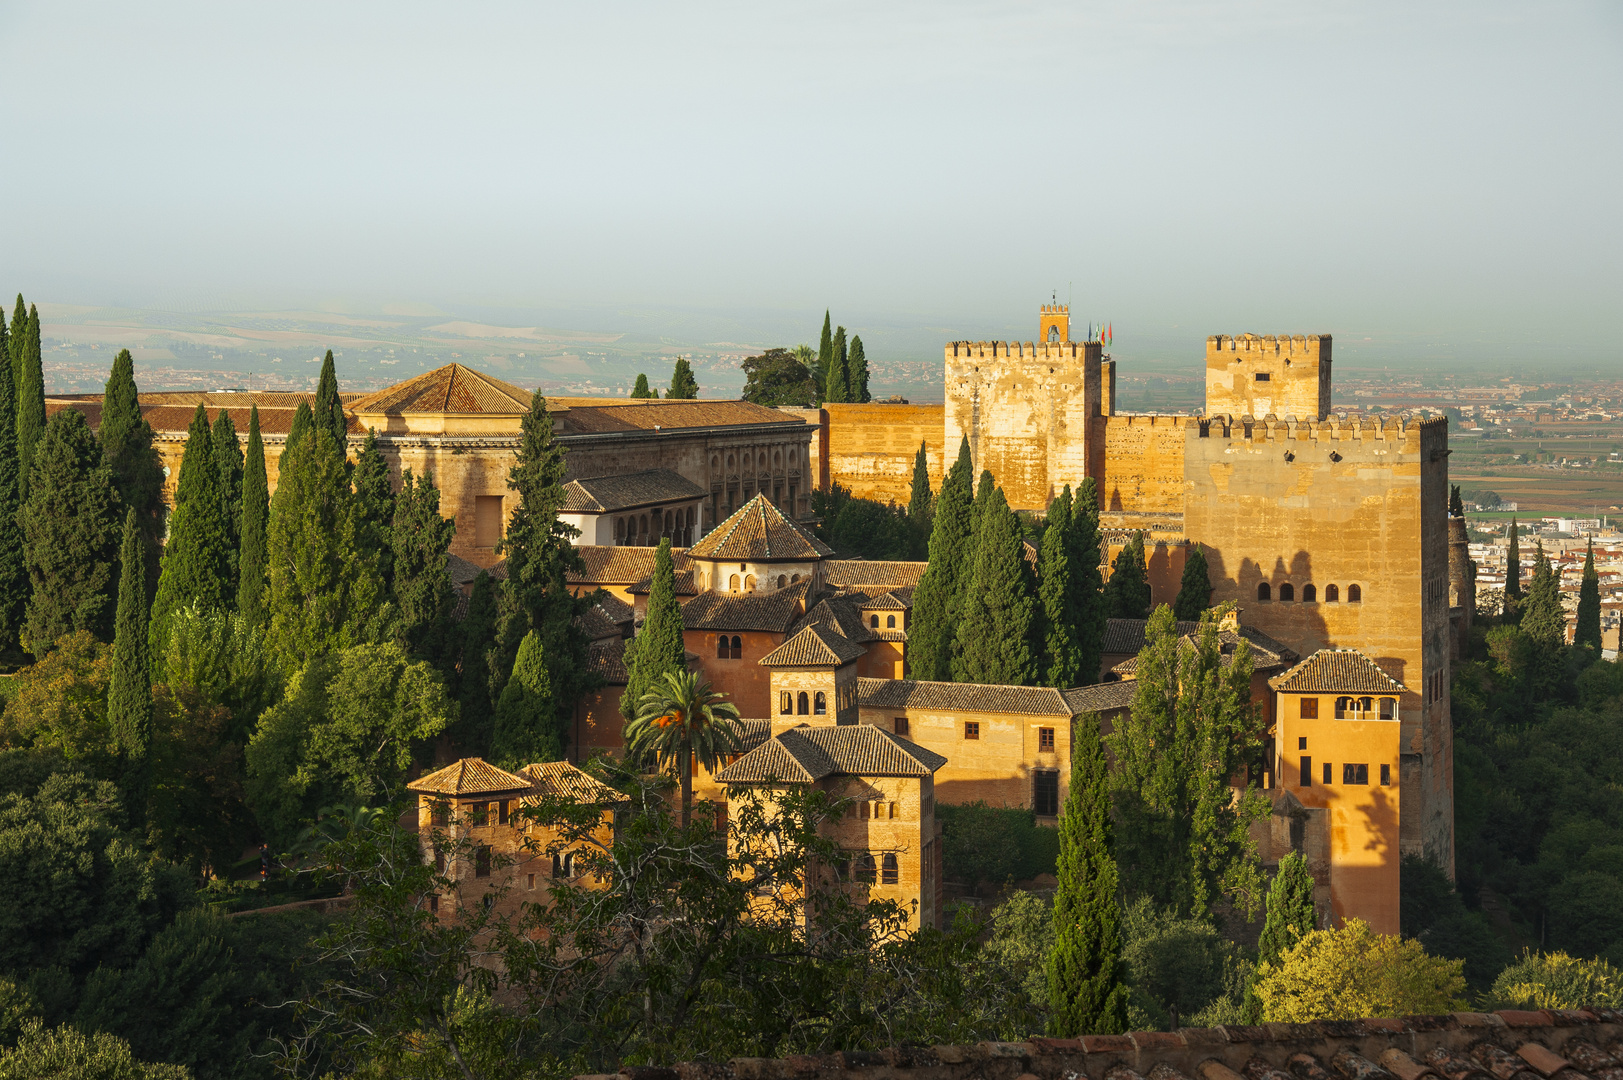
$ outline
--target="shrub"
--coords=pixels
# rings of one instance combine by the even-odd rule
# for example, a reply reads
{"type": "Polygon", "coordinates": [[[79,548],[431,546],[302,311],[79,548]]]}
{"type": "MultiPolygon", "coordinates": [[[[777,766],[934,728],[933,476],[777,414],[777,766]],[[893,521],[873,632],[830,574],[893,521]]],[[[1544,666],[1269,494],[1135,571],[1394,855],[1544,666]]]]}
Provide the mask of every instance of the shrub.
{"type": "Polygon", "coordinates": [[[1499,974],[1490,991],[1491,1007],[1495,1009],[1528,1009],[1577,1008],[1590,1005],[1614,1008],[1623,1006],[1623,971],[1601,959],[1589,960],[1573,957],[1563,952],[1539,953],[1529,951],[1499,974]]]}
{"type": "Polygon", "coordinates": [[[1395,935],[1376,935],[1363,920],[1354,919],[1333,930],[1314,930],[1284,953],[1278,966],[1265,964],[1259,969],[1256,990],[1266,1021],[1305,1022],[1452,1012],[1463,1006],[1463,961],[1430,957],[1418,942],[1395,935]]]}

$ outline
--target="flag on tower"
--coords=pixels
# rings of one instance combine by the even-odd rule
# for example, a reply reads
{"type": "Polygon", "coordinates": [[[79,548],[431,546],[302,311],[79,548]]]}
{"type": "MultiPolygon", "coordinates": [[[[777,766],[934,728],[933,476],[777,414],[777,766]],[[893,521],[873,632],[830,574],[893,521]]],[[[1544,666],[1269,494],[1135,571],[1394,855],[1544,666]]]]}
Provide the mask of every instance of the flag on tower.
{"type": "Polygon", "coordinates": [[[1107,333],[1108,343],[1113,344],[1113,322],[1107,329],[1107,333]]]}

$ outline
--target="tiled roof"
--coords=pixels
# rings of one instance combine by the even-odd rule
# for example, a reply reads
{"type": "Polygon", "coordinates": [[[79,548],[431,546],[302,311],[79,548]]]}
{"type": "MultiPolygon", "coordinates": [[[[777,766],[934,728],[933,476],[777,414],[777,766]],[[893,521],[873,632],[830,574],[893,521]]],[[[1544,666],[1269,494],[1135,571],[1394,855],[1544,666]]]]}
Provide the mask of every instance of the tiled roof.
{"type": "Polygon", "coordinates": [[[558,433],[566,435],[663,430],[771,423],[803,426],[804,422],[797,417],[787,416],[773,409],[738,400],[651,400],[612,406],[573,407],[558,416],[558,433]]]}
{"type": "Polygon", "coordinates": [[[532,787],[532,779],[499,768],[486,762],[482,758],[472,757],[463,759],[409,783],[408,790],[424,793],[457,796],[464,796],[528,790],[532,787]]]}
{"type": "Polygon", "coordinates": [[[461,585],[469,583],[476,579],[482,568],[467,560],[452,553],[447,553],[447,571],[451,581],[455,585],[461,585]]]}
{"type": "Polygon", "coordinates": [[[531,392],[458,364],[453,363],[347,403],[347,410],[353,413],[441,413],[513,415],[528,412],[532,401],[531,392]]]}
{"type": "MultiPolygon", "coordinates": [[[[677,596],[696,596],[700,590],[695,582],[694,570],[679,570],[673,576],[673,594],[677,596]]],[[[651,574],[626,587],[631,596],[651,594],[652,576],[651,574]]]]}
{"type": "MultiPolygon", "coordinates": [[[[1137,654],[1145,646],[1145,632],[1148,620],[1110,618],[1107,622],[1101,651],[1105,654],[1137,654]]],[[[1176,628],[1180,635],[1198,632],[1200,623],[1191,621],[1179,621],[1176,628]]]]}
{"type": "Polygon", "coordinates": [[[1611,1080],[1623,1066],[1623,1011],[1590,1005],[1582,1009],[1506,1010],[1495,1013],[1470,1013],[1191,1028],[1168,1032],[1137,1031],[1119,1035],[1086,1035],[1073,1039],[1034,1037],[1022,1042],[985,1042],[969,1046],[908,1047],[799,1056],[785,1060],[746,1059],[727,1065],[682,1063],[673,1066],[675,1075],[723,1080],[802,1075],[828,1080],[861,1080],[881,1073],[889,1080],[978,1080],[990,1075],[1066,1077],[1076,1080],[1489,1080],[1604,1080],[1611,1080]]]}
{"type": "Polygon", "coordinates": [[[1131,707],[1137,688],[1135,683],[1130,681],[1119,681],[1063,690],[1062,696],[1073,713],[1079,715],[1083,713],[1105,713],[1131,707]]]}
{"type": "MultiPolygon", "coordinates": [[[[593,641],[622,636],[623,630],[621,621],[616,620],[600,605],[594,604],[583,612],[574,620],[589,641],[593,641]]],[[[622,606],[626,606],[621,602],[617,601],[622,606]]]]}
{"type": "Polygon", "coordinates": [[[812,560],[831,554],[831,549],[787,517],[763,495],[757,494],[727,519],[688,549],[689,557],[733,561],[812,560]]]}
{"type": "Polygon", "coordinates": [[[1059,690],[1041,687],[859,678],[858,683],[859,700],[862,706],[889,709],[910,708],[1040,715],[1072,716],[1072,711],[1059,690]]]}
{"type": "Polygon", "coordinates": [[[888,561],[870,561],[858,559],[831,559],[823,562],[822,571],[826,583],[835,588],[870,587],[915,586],[928,566],[928,562],[888,561]]]}
{"type": "Polygon", "coordinates": [[[876,596],[870,594],[867,599],[859,602],[859,607],[863,610],[907,610],[912,604],[905,603],[893,593],[888,591],[876,596]]]}
{"type": "Polygon", "coordinates": [[[521,771],[532,780],[538,795],[549,795],[568,798],[578,803],[602,805],[628,801],[627,796],[590,776],[569,761],[526,765],[521,771]]]}
{"type": "Polygon", "coordinates": [[[565,485],[565,501],[561,511],[592,513],[612,512],[651,505],[704,498],[708,492],[670,469],[650,469],[626,474],[573,480],[565,485]]]}
{"type": "Polygon", "coordinates": [[[1360,650],[1348,649],[1320,649],[1285,673],[1269,681],[1269,685],[1279,692],[1296,693],[1402,693],[1408,688],[1388,675],[1360,650]]]}
{"type": "Polygon", "coordinates": [[[865,649],[823,626],[814,624],[806,626],[757,662],[762,667],[837,667],[866,655],[865,649]]]}
{"type": "Polygon", "coordinates": [[[807,783],[835,773],[858,776],[901,776],[924,777],[932,774],[948,763],[946,758],[906,739],[869,724],[826,726],[800,726],[784,732],[743,756],[716,775],[717,780],[730,783],[758,783],[772,780],[807,783]]]}
{"type": "Polygon", "coordinates": [[[623,637],[613,637],[590,642],[587,648],[587,663],[588,669],[603,679],[607,685],[627,685],[629,677],[624,660],[624,653],[627,642],[623,637]]]}
{"type": "Polygon", "coordinates": [[[786,633],[800,616],[810,580],[803,580],[783,588],[764,593],[730,594],[709,591],[701,593],[682,607],[685,629],[706,629],[736,631],[750,630],[786,633]]]}
{"type": "MultiPolygon", "coordinates": [[[[1298,660],[1298,654],[1269,636],[1253,628],[1243,627],[1238,631],[1218,630],[1221,666],[1231,666],[1237,645],[1243,640],[1249,644],[1254,672],[1265,673],[1282,670],[1298,660]]],[[[1135,674],[1138,658],[1135,654],[1109,670],[1125,677],[1135,674]]],[[[1184,634],[1180,640],[1180,648],[1193,649],[1198,639],[1198,633],[1184,634]]]]}
{"type": "Polygon", "coordinates": [[[618,624],[624,624],[632,622],[634,618],[634,609],[632,605],[605,591],[598,595],[596,606],[601,609],[606,617],[618,624]]]}
{"type": "MultiPolygon", "coordinates": [[[[566,576],[570,583],[627,585],[652,577],[657,547],[590,545],[577,545],[575,550],[584,563],[584,572],[569,571],[566,576]]],[[[684,549],[672,549],[673,566],[679,572],[689,567],[684,549]]]]}
{"type": "Polygon", "coordinates": [[[853,642],[863,643],[878,638],[868,627],[858,607],[865,594],[839,595],[826,597],[811,608],[794,626],[795,632],[810,625],[821,625],[853,642]]]}

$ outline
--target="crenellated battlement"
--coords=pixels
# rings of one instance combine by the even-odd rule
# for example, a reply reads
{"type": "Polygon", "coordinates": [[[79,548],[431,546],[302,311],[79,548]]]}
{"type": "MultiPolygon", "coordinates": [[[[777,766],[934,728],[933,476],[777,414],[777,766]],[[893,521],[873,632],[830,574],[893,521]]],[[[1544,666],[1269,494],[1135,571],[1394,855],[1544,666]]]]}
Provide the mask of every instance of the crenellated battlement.
{"type": "Polygon", "coordinates": [[[1099,357],[1102,348],[1098,342],[1075,342],[1069,341],[1047,342],[979,342],[959,341],[947,344],[945,351],[947,360],[957,359],[992,360],[1002,358],[1047,359],[1073,361],[1099,357]]]}
{"type": "Polygon", "coordinates": [[[1069,305],[1059,305],[1040,305],[1040,315],[1069,315],[1069,305]]]}
{"type": "Polygon", "coordinates": [[[1332,339],[1330,334],[1296,335],[1258,335],[1248,333],[1237,336],[1215,335],[1207,338],[1208,355],[1215,352],[1249,352],[1310,355],[1326,350],[1332,339]]]}
{"type": "Polygon", "coordinates": [[[1187,418],[1185,425],[1191,437],[1227,440],[1235,444],[1282,441],[1343,442],[1366,441],[1400,441],[1414,444],[1405,448],[1418,450],[1420,437],[1426,434],[1446,434],[1446,418],[1423,419],[1405,413],[1389,417],[1332,416],[1323,421],[1289,416],[1282,419],[1272,414],[1262,418],[1225,416],[1187,418]]]}

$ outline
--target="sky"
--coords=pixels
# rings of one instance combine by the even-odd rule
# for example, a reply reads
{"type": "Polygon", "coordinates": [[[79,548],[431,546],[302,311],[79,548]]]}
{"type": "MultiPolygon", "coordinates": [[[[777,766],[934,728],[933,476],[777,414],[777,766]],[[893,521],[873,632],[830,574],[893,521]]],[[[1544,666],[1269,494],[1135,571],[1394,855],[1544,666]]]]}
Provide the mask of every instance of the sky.
{"type": "Polygon", "coordinates": [[[1198,356],[1208,333],[1326,332],[1400,356],[1433,353],[1611,362],[1623,353],[1623,3],[1424,2],[848,3],[154,3],[0,3],[0,93],[8,118],[0,162],[0,286],[59,303],[174,309],[312,307],[470,312],[516,325],[541,319],[590,330],[683,324],[694,334],[776,343],[813,338],[825,307],[896,352],[938,355],[943,340],[1035,336],[1038,303],[1070,298],[1078,320],[1110,319],[1121,350],[1198,356]]]}

